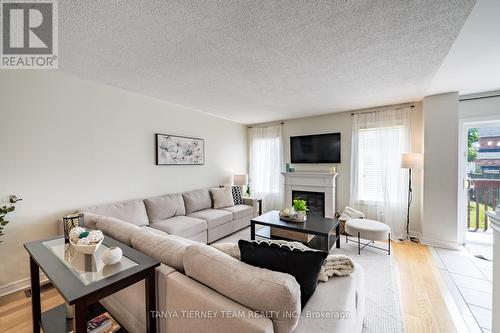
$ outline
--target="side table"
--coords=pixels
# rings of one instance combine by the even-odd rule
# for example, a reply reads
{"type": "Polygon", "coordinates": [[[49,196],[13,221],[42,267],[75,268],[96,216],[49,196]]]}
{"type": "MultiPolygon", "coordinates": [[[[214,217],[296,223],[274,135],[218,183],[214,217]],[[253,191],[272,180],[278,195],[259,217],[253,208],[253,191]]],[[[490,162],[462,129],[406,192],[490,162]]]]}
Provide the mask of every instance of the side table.
{"type": "Polygon", "coordinates": [[[147,314],[146,332],[156,332],[156,319],[150,313],[156,310],[155,269],[161,263],[124,244],[109,237],[105,236],[102,244],[94,255],[86,255],[76,252],[72,245],[65,242],[64,237],[59,236],[54,238],[23,244],[30,256],[33,332],[38,333],[41,327],[45,333],[74,331],[78,333],[87,333],[88,307],[95,305],[100,300],[141,280],[145,280],[146,316],[147,314]],[[39,270],[43,271],[68,304],[75,306],[74,320],[67,319],[65,315],[64,304],[41,314],[39,270]],[[111,246],[120,247],[124,253],[120,262],[114,265],[105,266],[102,262],[101,257],[102,251],[111,246]]]}

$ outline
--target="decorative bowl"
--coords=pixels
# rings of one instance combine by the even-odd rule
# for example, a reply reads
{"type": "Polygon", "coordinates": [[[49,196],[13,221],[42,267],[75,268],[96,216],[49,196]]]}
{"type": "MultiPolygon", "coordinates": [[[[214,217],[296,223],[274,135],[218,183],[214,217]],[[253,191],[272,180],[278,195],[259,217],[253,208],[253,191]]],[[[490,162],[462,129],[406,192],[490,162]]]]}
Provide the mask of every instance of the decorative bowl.
{"type": "Polygon", "coordinates": [[[91,255],[95,253],[102,243],[103,241],[103,237],[100,241],[94,244],[88,244],[90,245],[82,244],[76,244],[70,239],[71,246],[72,245],[75,249],[76,251],[83,254],[87,254],[91,255]]]}

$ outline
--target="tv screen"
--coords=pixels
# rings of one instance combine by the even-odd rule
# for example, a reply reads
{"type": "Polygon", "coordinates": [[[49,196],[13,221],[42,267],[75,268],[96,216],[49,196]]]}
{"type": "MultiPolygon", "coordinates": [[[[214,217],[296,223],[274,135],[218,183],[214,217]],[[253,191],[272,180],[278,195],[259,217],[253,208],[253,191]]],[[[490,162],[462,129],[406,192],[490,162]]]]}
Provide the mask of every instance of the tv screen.
{"type": "Polygon", "coordinates": [[[325,134],[301,136],[290,137],[291,157],[291,163],[341,163],[341,144],[340,133],[328,133],[330,134],[325,134]]]}

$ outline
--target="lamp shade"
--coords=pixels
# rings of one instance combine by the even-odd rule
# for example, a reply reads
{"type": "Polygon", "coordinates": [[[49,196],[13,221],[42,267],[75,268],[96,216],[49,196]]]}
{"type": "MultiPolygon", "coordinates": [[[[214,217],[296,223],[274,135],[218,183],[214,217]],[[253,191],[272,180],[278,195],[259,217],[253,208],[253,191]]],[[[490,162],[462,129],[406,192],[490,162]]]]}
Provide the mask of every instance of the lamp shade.
{"type": "Polygon", "coordinates": [[[422,169],[423,165],[423,155],[419,153],[403,153],[401,157],[401,168],[418,170],[422,169]]]}
{"type": "Polygon", "coordinates": [[[242,175],[234,175],[233,177],[234,181],[234,185],[236,185],[243,186],[248,184],[248,175],[246,174],[242,175]]]}

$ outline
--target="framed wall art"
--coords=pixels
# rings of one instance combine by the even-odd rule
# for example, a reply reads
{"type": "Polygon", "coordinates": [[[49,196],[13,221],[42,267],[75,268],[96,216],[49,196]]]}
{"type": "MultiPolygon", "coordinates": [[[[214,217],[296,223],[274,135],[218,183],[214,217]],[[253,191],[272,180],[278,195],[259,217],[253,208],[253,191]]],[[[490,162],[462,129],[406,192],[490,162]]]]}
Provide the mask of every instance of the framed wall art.
{"type": "Polygon", "coordinates": [[[156,134],[156,165],[202,165],[205,163],[204,156],[204,139],[179,136],[162,134],[156,134]]]}

